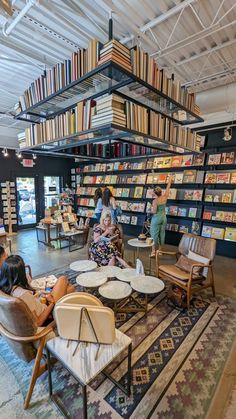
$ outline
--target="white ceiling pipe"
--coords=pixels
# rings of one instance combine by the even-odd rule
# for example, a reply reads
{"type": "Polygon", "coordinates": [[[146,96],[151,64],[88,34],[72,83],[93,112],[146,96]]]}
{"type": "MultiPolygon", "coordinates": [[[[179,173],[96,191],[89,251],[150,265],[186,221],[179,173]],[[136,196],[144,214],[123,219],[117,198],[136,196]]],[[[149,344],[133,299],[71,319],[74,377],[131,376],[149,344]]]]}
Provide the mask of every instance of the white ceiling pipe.
{"type": "Polygon", "coordinates": [[[5,25],[2,30],[3,35],[7,37],[8,36],[9,36],[12,31],[15,27],[27,13],[37,2],[39,0],[27,0],[27,2],[23,8],[9,26],[5,25]]]}
{"type": "MultiPolygon", "coordinates": [[[[150,21],[146,24],[139,28],[139,31],[143,33],[163,22],[169,18],[180,12],[183,9],[192,3],[197,0],[185,0],[163,13],[159,16],[150,21]]],[[[120,42],[124,44],[127,43],[133,39],[133,35],[129,36],[131,37],[126,37],[120,40],[120,42]]]]}
{"type": "Polygon", "coordinates": [[[201,92],[196,95],[196,101],[201,110],[202,114],[224,111],[230,114],[236,112],[236,103],[235,99],[236,95],[236,83],[233,83],[211,89],[201,92]]]}

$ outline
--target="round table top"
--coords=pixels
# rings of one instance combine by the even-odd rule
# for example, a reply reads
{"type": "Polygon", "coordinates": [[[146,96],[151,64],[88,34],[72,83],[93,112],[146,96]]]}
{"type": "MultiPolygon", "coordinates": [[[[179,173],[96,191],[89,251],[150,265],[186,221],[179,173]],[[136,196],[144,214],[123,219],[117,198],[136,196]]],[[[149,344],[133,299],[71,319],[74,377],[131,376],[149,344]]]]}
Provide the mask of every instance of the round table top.
{"type": "Polygon", "coordinates": [[[100,286],[106,283],[107,281],[107,275],[103,272],[91,271],[93,272],[86,272],[81,274],[76,277],[76,281],[80,286],[90,288],[95,288],[100,286]]]}
{"type": "Polygon", "coordinates": [[[122,269],[116,266],[100,266],[102,267],[98,267],[97,270],[99,272],[103,272],[109,278],[117,277],[122,270],[122,269]]]}
{"type": "Polygon", "coordinates": [[[104,297],[111,300],[120,300],[125,298],[131,295],[132,291],[132,289],[130,285],[124,282],[117,281],[113,280],[115,281],[110,281],[100,287],[99,288],[99,293],[104,297]]]}
{"type": "Polygon", "coordinates": [[[128,240],[128,244],[131,246],[135,247],[146,248],[154,246],[153,245],[153,241],[151,244],[138,240],[138,238],[134,238],[136,239],[132,239],[128,240]]]}
{"type": "Polygon", "coordinates": [[[77,272],[85,272],[90,271],[96,268],[97,267],[97,263],[93,261],[89,260],[78,260],[80,261],[76,261],[70,264],[70,269],[77,272]]]}
{"type": "Polygon", "coordinates": [[[140,275],[138,278],[138,276],[132,280],[131,281],[131,287],[136,291],[146,294],[153,294],[161,292],[164,288],[165,286],[163,281],[156,277],[152,276],[140,275]]]}
{"type": "Polygon", "coordinates": [[[120,271],[116,274],[116,278],[121,281],[127,282],[131,282],[131,280],[136,278],[138,276],[135,269],[131,268],[126,268],[124,269],[120,269],[120,271]]]}

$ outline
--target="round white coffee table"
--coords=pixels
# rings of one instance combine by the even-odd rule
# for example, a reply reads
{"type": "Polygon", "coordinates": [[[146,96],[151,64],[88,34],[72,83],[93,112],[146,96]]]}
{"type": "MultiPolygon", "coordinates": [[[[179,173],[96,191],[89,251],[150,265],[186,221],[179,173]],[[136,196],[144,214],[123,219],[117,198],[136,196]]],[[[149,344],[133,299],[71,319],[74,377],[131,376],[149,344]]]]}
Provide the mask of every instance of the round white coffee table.
{"type": "Polygon", "coordinates": [[[106,283],[108,278],[106,274],[103,272],[91,271],[93,272],[86,272],[81,274],[76,277],[76,280],[77,284],[84,288],[96,288],[106,283]]]}
{"type": "Polygon", "coordinates": [[[104,273],[109,278],[114,278],[118,276],[120,272],[124,271],[120,268],[116,266],[102,266],[97,268],[97,271],[100,272],[104,273]]]}
{"type": "MultiPolygon", "coordinates": [[[[136,259],[139,258],[139,250],[141,249],[148,248],[152,248],[154,242],[150,243],[151,244],[138,240],[138,238],[134,238],[136,239],[132,239],[128,240],[128,244],[133,247],[134,247],[134,264],[136,263],[136,259]]],[[[150,275],[151,269],[151,257],[149,257],[149,269],[148,271],[150,275]]]]}
{"type": "Polygon", "coordinates": [[[144,306],[145,315],[147,312],[147,308],[148,304],[147,299],[148,294],[155,294],[161,292],[165,287],[164,282],[158,278],[153,276],[139,275],[141,276],[138,276],[132,280],[131,281],[131,285],[132,289],[136,291],[145,295],[145,302],[143,308],[144,306]]]}
{"type": "Polygon", "coordinates": [[[115,281],[110,281],[103,285],[99,287],[99,292],[101,296],[113,302],[115,304],[114,305],[113,309],[116,314],[118,310],[121,311],[121,307],[126,304],[127,300],[130,296],[132,292],[132,289],[130,285],[124,282],[113,280],[115,281]],[[122,306],[119,304],[121,302],[122,306]]]}
{"type": "Polygon", "coordinates": [[[97,266],[97,263],[93,261],[89,260],[78,260],[80,261],[76,261],[70,264],[70,269],[76,272],[86,272],[94,270],[97,266]]]}
{"type": "Polygon", "coordinates": [[[130,283],[132,279],[134,279],[138,276],[135,269],[131,268],[126,268],[124,269],[120,269],[120,271],[116,274],[116,278],[121,281],[128,282],[130,283]]]}

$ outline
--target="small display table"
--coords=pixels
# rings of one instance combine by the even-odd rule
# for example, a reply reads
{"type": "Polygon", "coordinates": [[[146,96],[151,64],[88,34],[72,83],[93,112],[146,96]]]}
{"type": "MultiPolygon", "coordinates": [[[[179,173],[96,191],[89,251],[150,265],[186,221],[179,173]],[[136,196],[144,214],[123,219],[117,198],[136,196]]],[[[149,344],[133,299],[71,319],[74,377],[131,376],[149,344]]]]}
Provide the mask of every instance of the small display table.
{"type": "Polygon", "coordinates": [[[143,306],[145,313],[146,314],[147,314],[147,310],[148,304],[147,298],[148,294],[155,294],[161,292],[165,287],[164,282],[158,278],[157,277],[141,275],[131,280],[131,285],[132,289],[136,291],[145,295],[145,302],[143,306]]]}
{"type": "Polygon", "coordinates": [[[80,261],[76,261],[70,264],[70,269],[76,272],[86,272],[94,270],[97,266],[97,263],[93,261],[89,260],[78,260],[80,261]]]}
{"type": "Polygon", "coordinates": [[[127,283],[119,281],[113,280],[115,281],[110,281],[100,287],[99,288],[99,292],[101,296],[113,302],[114,306],[113,307],[114,312],[116,313],[126,304],[129,299],[130,295],[131,297],[132,290],[131,286],[127,283]]]}
{"type": "Polygon", "coordinates": [[[74,230],[76,231],[64,232],[60,232],[60,247],[61,249],[67,247],[69,248],[69,252],[71,252],[77,250],[78,250],[84,247],[83,243],[81,241],[82,236],[84,236],[84,231],[78,230],[74,230]],[[67,240],[69,245],[61,247],[61,243],[63,240],[67,240]]]}
{"type": "Polygon", "coordinates": [[[103,273],[105,272],[91,271],[93,272],[86,272],[81,274],[77,276],[76,280],[77,284],[84,288],[97,288],[106,283],[108,278],[107,274],[103,273]]]}
{"type": "Polygon", "coordinates": [[[112,345],[100,344],[99,354],[96,360],[97,347],[97,343],[80,343],[80,349],[73,354],[78,342],[70,342],[68,347],[68,341],[59,337],[56,337],[48,341],[46,347],[47,351],[48,363],[49,395],[64,416],[65,417],[69,417],[66,412],[62,403],[57,396],[53,393],[50,354],[52,354],[69,372],[82,387],[83,409],[83,418],[87,419],[87,385],[101,372],[126,394],[130,396],[131,380],[131,363],[132,343],[130,338],[118,330],[116,330],[116,338],[112,345]],[[126,388],[105,372],[104,369],[123,351],[128,348],[128,367],[127,386],[126,388]]]}
{"type": "MultiPolygon", "coordinates": [[[[136,263],[136,259],[139,258],[139,250],[141,249],[148,248],[152,248],[153,244],[154,243],[149,244],[145,242],[138,240],[138,238],[134,238],[136,239],[132,239],[128,240],[128,244],[133,247],[134,247],[134,264],[136,263]]],[[[149,257],[149,265],[148,272],[150,275],[151,271],[151,257],[149,257]]]]}

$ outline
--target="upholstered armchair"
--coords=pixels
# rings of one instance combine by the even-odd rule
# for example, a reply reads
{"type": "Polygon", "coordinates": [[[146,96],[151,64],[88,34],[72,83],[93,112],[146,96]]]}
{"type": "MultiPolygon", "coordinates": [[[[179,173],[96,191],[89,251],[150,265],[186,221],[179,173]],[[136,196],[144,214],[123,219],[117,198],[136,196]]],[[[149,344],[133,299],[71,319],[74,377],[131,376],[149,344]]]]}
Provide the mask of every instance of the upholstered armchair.
{"type": "Polygon", "coordinates": [[[0,333],[18,357],[28,363],[35,359],[30,384],[24,403],[24,408],[27,409],[29,405],[35,384],[37,379],[47,368],[47,364],[45,363],[41,365],[40,362],[43,356],[43,351],[47,337],[48,337],[49,333],[53,332],[54,322],[47,326],[38,328],[38,327],[28,307],[23,301],[18,298],[12,297],[0,291],[0,333]]]}
{"type": "Polygon", "coordinates": [[[156,260],[157,276],[168,281],[173,284],[185,290],[187,295],[187,307],[189,308],[192,295],[199,292],[203,289],[210,287],[212,288],[213,296],[215,296],[215,292],[213,268],[213,264],[216,248],[216,239],[206,238],[191,234],[184,234],[182,237],[178,247],[178,251],[176,252],[157,251],[156,256],[156,260]],[[174,258],[176,263],[174,264],[163,264],[163,256],[170,256],[174,258]]]}

